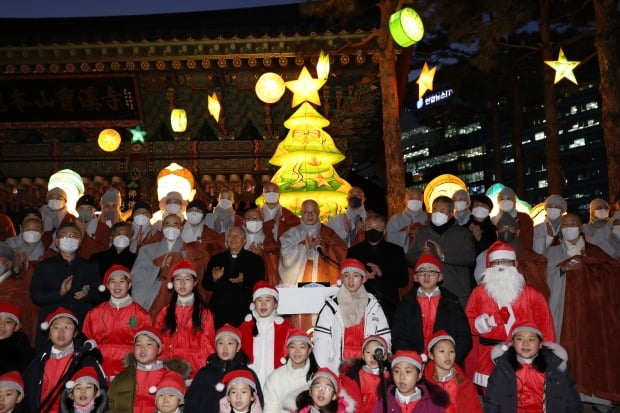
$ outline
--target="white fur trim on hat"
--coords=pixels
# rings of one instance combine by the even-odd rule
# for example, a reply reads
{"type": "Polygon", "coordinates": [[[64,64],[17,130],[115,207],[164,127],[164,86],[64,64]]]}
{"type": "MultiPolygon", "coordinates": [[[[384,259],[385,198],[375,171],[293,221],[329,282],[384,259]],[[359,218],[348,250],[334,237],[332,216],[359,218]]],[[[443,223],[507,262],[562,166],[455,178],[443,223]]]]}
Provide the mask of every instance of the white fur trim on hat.
{"type": "Polygon", "coordinates": [[[427,351],[430,352],[434,345],[438,343],[439,341],[446,340],[451,342],[455,345],[457,344],[456,343],[453,337],[449,335],[438,335],[440,336],[433,337],[429,342],[427,346],[427,351]]]}
{"type": "Polygon", "coordinates": [[[270,296],[274,297],[278,302],[279,298],[279,294],[276,288],[271,287],[269,288],[265,287],[263,288],[258,288],[253,294],[253,301],[262,296],[270,296]]]}
{"type": "Polygon", "coordinates": [[[184,394],[177,389],[178,388],[167,386],[169,387],[164,387],[157,389],[156,393],[156,397],[158,397],[161,395],[167,394],[171,394],[175,396],[180,399],[181,404],[185,403],[184,402],[184,394]]]}
{"type": "Polygon", "coordinates": [[[285,365],[287,361],[286,357],[281,357],[280,359],[280,363],[283,365],[285,365]]]}
{"type": "Polygon", "coordinates": [[[490,262],[496,260],[505,259],[512,260],[516,260],[516,255],[514,251],[502,249],[498,249],[494,251],[493,251],[489,254],[488,261],[490,262]]]}
{"type": "Polygon", "coordinates": [[[222,383],[220,382],[216,384],[215,389],[219,392],[221,392],[225,390],[225,385],[222,383]]]}
{"type": "Polygon", "coordinates": [[[73,380],[70,380],[66,382],[65,387],[68,389],[72,389],[74,388],[76,384],[73,380]]]}
{"type": "Polygon", "coordinates": [[[102,284],[101,283],[98,287],[98,291],[102,293],[106,291],[106,286],[102,284]]]}
{"type": "Polygon", "coordinates": [[[283,324],[284,320],[282,317],[278,316],[277,315],[274,319],[274,323],[278,325],[279,325],[283,324]]]}
{"type": "Polygon", "coordinates": [[[44,322],[41,323],[40,326],[42,330],[48,330],[50,325],[49,324],[49,323],[44,321],[44,322]]]}
{"type": "Polygon", "coordinates": [[[428,357],[425,353],[421,353],[420,356],[422,360],[423,363],[426,363],[428,361],[428,357]]]}
{"type": "Polygon", "coordinates": [[[170,290],[174,289],[173,288],[173,284],[172,282],[168,282],[167,284],[167,288],[170,290]]]}

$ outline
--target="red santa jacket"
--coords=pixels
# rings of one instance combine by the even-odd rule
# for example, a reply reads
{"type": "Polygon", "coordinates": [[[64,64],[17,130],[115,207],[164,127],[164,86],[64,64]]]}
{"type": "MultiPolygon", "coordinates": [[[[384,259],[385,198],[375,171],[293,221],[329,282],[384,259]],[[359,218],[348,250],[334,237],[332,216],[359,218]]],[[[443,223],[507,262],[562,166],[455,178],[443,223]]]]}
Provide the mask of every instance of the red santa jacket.
{"type": "MultiPolygon", "coordinates": [[[[289,330],[293,328],[289,322],[278,316],[276,316],[274,322],[274,336],[273,351],[274,369],[278,368],[282,366],[281,359],[285,358],[288,354],[286,346],[286,342],[289,330]]],[[[242,341],[241,348],[250,359],[250,363],[254,363],[253,344],[253,331],[255,324],[255,320],[251,319],[242,323],[239,327],[242,341]]],[[[246,320],[250,317],[246,316],[246,320]]]]}
{"type": "Polygon", "coordinates": [[[444,389],[449,394],[450,400],[450,405],[446,408],[446,412],[478,413],[482,413],[482,407],[477,392],[476,388],[471,379],[467,377],[457,364],[454,364],[453,368],[455,372],[454,376],[449,381],[456,385],[453,387],[444,382],[438,381],[435,371],[435,365],[433,360],[429,360],[424,371],[424,376],[426,380],[444,389]]]}

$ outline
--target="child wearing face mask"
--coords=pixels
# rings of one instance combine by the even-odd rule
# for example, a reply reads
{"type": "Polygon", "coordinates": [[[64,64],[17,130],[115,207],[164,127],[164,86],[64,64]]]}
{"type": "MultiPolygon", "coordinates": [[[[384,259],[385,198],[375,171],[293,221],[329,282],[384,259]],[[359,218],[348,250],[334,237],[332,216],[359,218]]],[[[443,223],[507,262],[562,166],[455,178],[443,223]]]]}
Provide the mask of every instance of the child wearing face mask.
{"type": "Polygon", "coordinates": [[[78,253],[83,259],[89,259],[94,254],[106,250],[110,243],[110,228],[104,223],[99,220],[95,215],[97,209],[97,205],[92,197],[88,195],[84,195],[78,199],[76,206],[78,214],[78,218],[76,222],[84,235],[78,253]]]}

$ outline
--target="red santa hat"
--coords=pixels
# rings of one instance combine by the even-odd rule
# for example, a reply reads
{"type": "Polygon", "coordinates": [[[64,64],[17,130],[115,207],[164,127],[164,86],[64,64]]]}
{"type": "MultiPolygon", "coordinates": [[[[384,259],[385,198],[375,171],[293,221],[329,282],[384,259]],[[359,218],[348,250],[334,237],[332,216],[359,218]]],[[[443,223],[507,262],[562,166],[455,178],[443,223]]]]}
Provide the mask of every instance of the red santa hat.
{"type": "Polygon", "coordinates": [[[324,377],[328,379],[332,384],[334,388],[334,393],[338,393],[340,389],[339,388],[339,383],[337,375],[331,369],[324,367],[319,369],[313,374],[312,378],[312,382],[318,378],[319,377],[324,377]]]}
{"type": "Polygon", "coordinates": [[[422,253],[419,258],[415,265],[415,270],[416,272],[421,268],[431,269],[436,271],[441,272],[442,270],[441,264],[439,260],[435,255],[428,253],[422,253]]]}
{"type": "Polygon", "coordinates": [[[487,253],[486,267],[488,268],[491,266],[490,263],[491,261],[504,259],[516,261],[516,250],[510,245],[500,241],[496,241],[488,248],[487,253]]]}
{"type": "Polygon", "coordinates": [[[139,335],[144,335],[152,339],[158,344],[159,348],[159,354],[162,350],[162,342],[161,333],[158,329],[149,326],[145,326],[138,331],[134,334],[134,344],[139,335]]]}
{"type": "Polygon", "coordinates": [[[225,374],[220,382],[216,384],[216,390],[220,392],[224,390],[224,389],[229,390],[232,384],[240,382],[248,384],[255,392],[257,389],[255,378],[250,370],[243,370],[239,369],[237,370],[232,370],[225,374]]]}
{"type": "Polygon", "coordinates": [[[410,364],[416,367],[419,371],[423,371],[423,363],[425,363],[427,359],[425,354],[420,355],[416,351],[408,350],[398,350],[394,355],[391,362],[392,369],[397,363],[401,362],[405,362],[410,364]]]}
{"type": "Polygon", "coordinates": [[[439,330],[432,335],[430,340],[428,343],[427,348],[427,352],[430,353],[434,345],[443,340],[447,340],[451,342],[455,345],[456,345],[455,339],[444,330],[439,330]]]}
{"type": "Polygon", "coordinates": [[[170,280],[167,285],[167,289],[173,289],[173,285],[172,281],[175,276],[182,274],[188,274],[192,275],[196,280],[197,278],[196,266],[191,260],[183,259],[178,262],[171,268],[169,273],[170,275],[170,280]]]}
{"type": "Polygon", "coordinates": [[[41,324],[40,326],[42,330],[48,330],[53,322],[57,319],[63,317],[69,318],[74,322],[76,326],[79,324],[77,318],[71,311],[66,309],[62,307],[58,307],[55,311],[49,314],[41,324]]]}
{"type": "Polygon", "coordinates": [[[351,272],[359,274],[365,279],[367,274],[366,272],[366,268],[365,264],[358,260],[354,258],[346,258],[341,262],[340,271],[341,275],[347,272],[351,272]]]}
{"type": "Polygon", "coordinates": [[[93,366],[87,366],[80,369],[73,375],[72,379],[66,382],[65,386],[69,389],[73,389],[77,385],[81,383],[89,383],[94,385],[98,390],[100,387],[99,376],[96,370],[93,366]]]}
{"type": "Polygon", "coordinates": [[[383,348],[385,354],[386,353],[387,353],[389,349],[388,350],[388,345],[386,340],[381,336],[377,335],[373,335],[366,337],[364,341],[362,347],[362,352],[368,344],[374,341],[374,342],[378,342],[381,347],[383,348]]]}
{"type": "Polygon", "coordinates": [[[227,323],[225,325],[221,327],[216,331],[215,337],[215,341],[216,343],[218,339],[223,336],[230,336],[234,338],[238,343],[240,347],[241,345],[241,333],[239,329],[227,323]]]}
{"type": "Polygon", "coordinates": [[[163,375],[163,377],[157,386],[152,386],[149,388],[149,392],[156,395],[156,397],[167,394],[171,394],[179,398],[180,404],[184,404],[184,395],[186,391],[186,387],[185,382],[183,378],[180,374],[173,372],[169,372],[170,374],[163,375]]]}
{"type": "Polygon", "coordinates": [[[261,280],[261,281],[256,282],[253,288],[253,292],[252,301],[256,300],[258,297],[265,296],[270,296],[274,297],[277,302],[279,299],[279,293],[277,289],[266,281],[261,280]]]}
{"type": "Polygon", "coordinates": [[[125,276],[129,280],[131,280],[131,274],[129,269],[124,266],[116,264],[110,267],[106,272],[104,276],[102,284],[97,288],[101,292],[105,292],[107,286],[109,281],[109,279],[112,275],[121,274],[125,276]]]}
{"type": "Polygon", "coordinates": [[[0,388],[7,388],[17,390],[20,394],[24,395],[24,383],[23,379],[21,375],[18,371],[11,371],[0,375],[0,388]]]}
{"type": "MultiPolygon", "coordinates": [[[[307,343],[312,348],[312,340],[310,335],[306,332],[302,330],[295,328],[291,328],[287,334],[287,339],[285,344],[286,348],[291,342],[296,341],[301,341],[307,343]]],[[[281,364],[286,364],[286,358],[282,357],[280,360],[281,364]]]]}
{"type": "Polygon", "coordinates": [[[12,319],[18,324],[20,324],[21,311],[19,307],[9,302],[0,302],[0,316],[6,317],[12,319]]]}
{"type": "Polygon", "coordinates": [[[510,336],[513,337],[518,333],[522,331],[528,331],[537,334],[541,339],[543,335],[541,331],[538,327],[533,321],[529,320],[522,320],[514,323],[511,329],[510,336]]]}

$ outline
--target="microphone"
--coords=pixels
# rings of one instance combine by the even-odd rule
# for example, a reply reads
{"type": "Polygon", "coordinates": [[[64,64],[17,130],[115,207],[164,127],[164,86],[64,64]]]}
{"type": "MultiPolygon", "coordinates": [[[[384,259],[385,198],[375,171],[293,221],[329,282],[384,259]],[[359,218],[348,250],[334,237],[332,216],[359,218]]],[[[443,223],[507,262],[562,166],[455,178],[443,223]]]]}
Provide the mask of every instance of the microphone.
{"type": "Polygon", "coordinates": [[[87,352],[97,348],[97,343],[95,340],[91,339],[85,341],[82,348],[82,352],[87,352]]]}
{"type": "Polygon", "coordinates": [[[379,346],[374,351],[374,358],[379,362],[383,362],[385,359],[385,355],[383,347],[379,346]]]}

